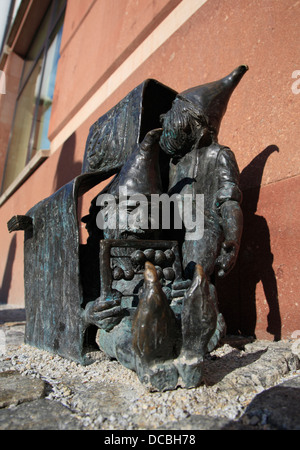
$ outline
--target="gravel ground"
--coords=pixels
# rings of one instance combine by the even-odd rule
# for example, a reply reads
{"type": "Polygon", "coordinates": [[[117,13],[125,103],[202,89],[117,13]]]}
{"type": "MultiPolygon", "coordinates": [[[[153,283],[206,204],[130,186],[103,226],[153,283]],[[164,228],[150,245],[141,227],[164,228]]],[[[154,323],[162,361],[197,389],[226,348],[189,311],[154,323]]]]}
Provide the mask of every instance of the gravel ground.
{"type": "MultiPolygon", "coordinates": [[[[226,424],[236,429],[242,428],[267,429],[273,428],[263,415],[247,415],[247,409],[255,397],[263,392],[288,380],[300,379],[300,339],[280,342],[258,341],[250,342],[244,339],[228,337],[225,343],[206,358],[204,384],[197,388],[189,389],[179,388],[173,391],[149,393],[139,381],[135,373],[125,368],[101,352],[92,352],[88,354],[90,364],[85,366],[79,364],[22,343],[24,331],[24,323],[6,323],[0,325],[0,333],[6,337],[6,346],[0,357],[0,373],[20,373],[24,379],[39,379],[45,383],[43,402],[48,401],[47,405],[59,404],[66,408],[76,421],[78,429],[128,430],[153,429],[190,429],[195,427],[222,429],[226,424]],[[204,421],[210,420],[210,424],[206,426],[204,421]],[[199,424],[200,417],[204,420],[199,424]]],[[[1,412],[12,413],[20,408],[18,400],[0,411],[0,430],[1,428],[1,412]]],[[[300,412],[297,419],[300,429],[300,412]]]]}
{"type": "MultiPolygon", "coordinates": [[[[112,430],[153,429],[183,421],[195,415],[232,420],[237,420],[242,417],[247,407],[256,395],[268,388],[300,375],[299,362],[288,349],[288,343],[272,343],[260,341],[246,345],[244,350],[238,350],[227,344],[213,352],[206,360],[205,384],[196,389],[178,389],[173,391],[158,393],[150,393],[142,386],[134,373],[128,370],[115,361],[110,360],[102,352],[90,353],[90,365],[83,366],[24,344],[10,349],[0,359],[1,370],[14,370],[26,377],[42,379],[46,384],[45,399],[58,402],[68,408],[79,420],[83,428],[112,430]]],[[[251,420],[244,419],[243,424],[251,424],[251,420]]]]}

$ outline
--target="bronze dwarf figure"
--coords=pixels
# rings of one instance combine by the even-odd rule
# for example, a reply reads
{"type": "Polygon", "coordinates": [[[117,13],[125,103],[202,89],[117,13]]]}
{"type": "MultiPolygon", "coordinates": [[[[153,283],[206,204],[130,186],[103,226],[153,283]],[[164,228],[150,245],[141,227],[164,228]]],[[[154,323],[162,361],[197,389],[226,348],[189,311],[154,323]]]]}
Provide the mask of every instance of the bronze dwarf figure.
{"type": "Polygon", "coordinates": [[[91,127],[87,143],[82,175],[30,210],[26,216],[16,216],[9,224],[10,231],[25,229],[25,265],[26,307],[28,320],[26,338],[28,343],[55,352],[84,363],[84,354],[95,341],[102,351],[136,373],[141,381],[151,390],[174,389],[178,386],[190,388],[199,386],[203,378],[204,356],[216,347],[226,332],[225,320],[219,311],[214,276],[225,277],[234,266],[238,254],[243,226],[243,218],[240,206],[242,196],[239,186],[239,171],[234,154],[229,148],[218,143],[218,132],[231,95],[248,68],[244,64],[222,79],[178,93],[152,80],[148,80],[137,88],[91,127]],[[89,237],[85,245],[78,244],[78,231],[74,222],[67,223],[67,213],[76,216],[77,197],[114,173],[114,178],[91,203],[89,214],[82,219],[86,223],[89,237]],[[40,270],[30,257],[35,251],[37,263],[48,252],[53,261],[50,266],[62,263],[60,278],[50,284],[45,275],[39,275],[40,284],[28,285],[40,270]],[[69,259],[63,248],[51,247],[54,223],[50,211],[63,212],[60,238],[71,250],[69,259]],[[173,208],[159,202],[166,199],[174,199],[173,208]],[[202,227],[194,227],[200,214],[202,219],[202,227]],[[188,210],[182,206],[185,198],[190,201],[188,210]],[[63,287],[65,279],[70,287],[66,294],[63,287]],[[42,224],[47,216],[48,228],[42,224]],[[41,301],[45,312],[41,315],[41,301]]]}

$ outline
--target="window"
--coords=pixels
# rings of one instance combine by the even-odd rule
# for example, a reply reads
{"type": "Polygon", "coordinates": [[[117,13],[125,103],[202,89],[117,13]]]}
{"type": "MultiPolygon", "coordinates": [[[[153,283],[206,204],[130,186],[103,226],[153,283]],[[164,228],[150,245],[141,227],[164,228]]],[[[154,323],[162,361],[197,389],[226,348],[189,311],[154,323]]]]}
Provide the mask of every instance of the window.
{"type": "Polygon", "coordinates": [[[59,54],[62,33],[65,4],[65,0],[53,0],[50,5],[31,44],[25,60],[16,105],[12,129],[7,154],[4,175],[1,190],[2,194],[36,154],[38,150],[46,150],[50,148],[50,143],[48,139],[48,133],[59,54]]]}

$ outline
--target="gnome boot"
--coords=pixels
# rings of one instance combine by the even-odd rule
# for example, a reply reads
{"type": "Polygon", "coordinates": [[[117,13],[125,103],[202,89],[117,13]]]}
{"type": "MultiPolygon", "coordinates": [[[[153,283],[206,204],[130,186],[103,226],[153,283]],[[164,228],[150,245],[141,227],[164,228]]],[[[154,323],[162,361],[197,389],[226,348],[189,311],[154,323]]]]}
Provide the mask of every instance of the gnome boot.
{"type": "Polygon", "coordinates": [[[212,299],[213,299],[217,314],[217,321],[216,328],[212,336],[209,341],[207,347],[207,351],[211,353],[214,349],[218,347],[221,341],[221,339],[225,337],[226,333],[226,325],[225,320],[222,313],[219,312],[217,300],[217,296],[216,289],[214,285],[210,284],[210,286],[209,286],[212,299]]]}
{"type": "Polygon", "coordinates": [[[217,314],[213,299],[212,299],[208,280],[201,266],[196,264],[194,275],[191,286],[186,292],[183,303],[182,317],[182,348],[179,356],[174,362],[176,367],[185,387],[196,387],[201,383],[203,374],[203,358],[207,351],[207,346],[216,329],[217,321],[217,314]]]}

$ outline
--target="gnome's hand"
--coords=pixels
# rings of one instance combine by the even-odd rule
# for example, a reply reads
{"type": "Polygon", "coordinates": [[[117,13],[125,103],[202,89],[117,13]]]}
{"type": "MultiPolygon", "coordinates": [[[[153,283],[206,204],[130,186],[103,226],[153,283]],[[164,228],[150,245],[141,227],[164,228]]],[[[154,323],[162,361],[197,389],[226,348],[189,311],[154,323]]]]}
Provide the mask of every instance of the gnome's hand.
{"type": "Polygon", "coordinates": [[[220,254],[216,261],[216,264],[219,268],[218,275],[219,277],[223,277],[228,274],[235,264],[238,252],[238,244],[234,241],[224,241],[222,245],[220,254]]]}
{"type": "Polygon", "coordinates": [[[144,138],[140,146],[140,149],[145,152],[150,152],[153,145],[158,145],[158,142],[162,133],[162,128],[156,128],[158,129],[154,129],[148,132],[144,138]]]}
{"type": "Polygon", "coordinates": [[[171,297],[174,299],[185,296],[184,295],[187,288],[188,289],[190,286],[192,281],[190,279],[186,280],[180,279],[179,280],[175,280],[172,285],[171,297]]]}
{"type": "Polygon", "coordinates": [[[113,299],[105,300],[99,299],[88,303],[85,309],[84,313],[85,319],[88,324],[94,324],[99,328],[108,331],[112,330],[116,325],[120,323],[125,314],[124,309],[120,305],[120,299],[113,299]]]}

